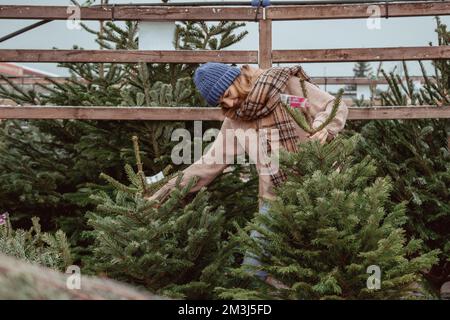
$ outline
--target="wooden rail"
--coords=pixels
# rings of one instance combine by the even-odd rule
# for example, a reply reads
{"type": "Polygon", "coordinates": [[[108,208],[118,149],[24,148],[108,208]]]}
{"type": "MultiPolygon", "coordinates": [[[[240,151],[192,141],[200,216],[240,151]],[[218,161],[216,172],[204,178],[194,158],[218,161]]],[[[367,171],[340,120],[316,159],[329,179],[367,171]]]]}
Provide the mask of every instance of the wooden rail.
{"type": "MultiPolygon", "coordinates": [[[[373,14],[370,9],[378,5],[381,17],[400,17],[450,15],[450,5],[448,1],[413,1],[406,3],[388,3],[381,1],[379,3],[355,4],[319,4],[288,6],[272,6],[265,9],[266,19],[275,20],[352,19],[369,17],[373,14]]],[[[192,21],[196,20],[211,21],[252,21],[264,19],[263,10],[250,7],[217,7],[205,6],[201,7],[177,6],[118,6],[107,5],[92,7],[80,7],[80,20],[123,20],[174,21],[179,20],[192,21]]],[[[65,6],[40,6],[18,5],[0,5],[0,19],[41,19],[66,20],[72,17],[74,13],[65,6]]]]}
{"type": "Polygon", "coordinates": [[[195,63],[212,62],[254,64],[258,64],[258,51],[210,50],[178,50],[174,51],[130,50],[58,50],[10,49],[0,49],[0,62],[72,62],[70,63],[82,62],[136,63],[137,62],[160,63],[195,63]]]}
{"type": "MultiPolygon", "coordinates": [[[[198,63],[211,62],[255,64],[259,61],[261,69],[269,68],[274,63],[297,63],[334,62],[367,61],[427,60],[450,59],[450,46],[399,47],[383,48],[358,48],[324,49],[288,50],[271,50],[271,43],[263,41],[262,50],[258,51],[206,50],[187,50],[165,51],[139,50],[47,50],[13,49],[0,49],[0,62],[86,62],[129,63],[143,62],[154,63],[198,63]]],[[[262,26],[269,33],[271,28],[264,21],[262,26]]]]}
{"type": "Polygon", "coordinates": [[[450,59],[450,46],[430,46],[426,47],[407,47],[363,48],[322,49],[298,50],[272,50],[272,60],[274,63],[317,62],[340,62],[363,61],[390,61],[413,60],[429,60],[450,59]]]}
{"type": "MultiPolygon", "coordinates": [[[[94,106],[90,107],[60,106],[12,106],[0,105],[0,119],[73,119],[96,120],[164,120],[179,121],[202,120],[222,121],[224,118],[220,108],[192,108],[170,107],[108,107],[94,106]]],[[[349,107],[349,113],[348,120],[396,119],[450,118],[450,106],[439,107],[433,106],[396,106],[394,107],[349,107]]]]}
{"type": "Polygon", "coordinates": [[[271,6],[267,12],[267,18],[274,20],[296,20],[349,19],[366,18],[373,14],[371,10],[375,5],[379,8],[381,17],[401,17],[424,16],[447,15],[450,13],[450,3],[447,1],[412,1],[409,3],[387,3],[380,0],[380,3],[354,4],[341,4],[319,5],[283,6],[271,6]]]}
{"type": "MultiPolygon", "coordinates": [[[[312,81],[317,84],[322,85],[326,84],[330,85],[347,84],[362,85],[366,85],[389,84],[385,78],[372,79],[365,77],[354,77],[344,76],[340,77],[336,76],[329,76],[327,77],[311,77],[312,81]]],[[[53,83],[49,79],[58,83],[67,83],[71,78],[61,76],[55,77],[50,76],[48,77],[39,77],[33,76],[29,77],[23,76],[11,76],[7,79],[14,84],[21,85],[31,85],[40,84],[47,85],[53,83]]],[[[410,80],[419,82],[424,83],[424,78],[420,76],[409,76],[410,80]]],[[[89,83],[90,81],[80,77],[79,77],[74,80],[81,83],[89,83]]],[[[8,86],[8,82],[0,78],[0,85],[4,85],[8,86]]],[[[435,78],[429,77],[430,82],[435,82],[435,78]]],[[[404,77],[401,77],[403,81],[407,81],[404,77]]]]}

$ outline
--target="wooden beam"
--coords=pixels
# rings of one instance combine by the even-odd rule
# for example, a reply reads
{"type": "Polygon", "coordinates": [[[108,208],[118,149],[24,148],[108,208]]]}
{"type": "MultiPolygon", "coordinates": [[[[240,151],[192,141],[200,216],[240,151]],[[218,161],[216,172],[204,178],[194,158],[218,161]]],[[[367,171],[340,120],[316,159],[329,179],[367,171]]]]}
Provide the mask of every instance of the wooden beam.
{"type": "Polygon", "coordinates": [[[427,60],[450,59],[450,46],[424,46],[422,47],[399,47],[377,48],[350,48],[328,49],[285,50],[273,50],[272,54],[274,63],[323,62],[342,62],[365,61],[390,61],[413,60],[427,60]]]}
{"type": "MultiPolygon", "coordinates": [[[[58,119],[125,120],[163,120],[176,121],[207,120],[220,121],[224,119],[223,115],[220,108],[193,108],[171,107],[101,107],[95,106],[91,107],[59,106],[14,106],[0,105],[0,119],[58,119]]],[[[394,107],[349,107],[349,113],[348,120],[394,119],[413,119],[436,118],[450,118],[450,106],[439,107],[431,106],[396,106],[394,107]]]]}
{"type": "MultiPolygon", "coordinates": [[[[313,81],[317,84],[343,84],[366,85],[377,85],[388,84],[387,80],[383,77],[376,79],[372,79],[365,77],[336,77],[331,76],[327,77],[311,77],[313,81]]],[[[409,79],[413,81],[419,81],[420,83],[424,83],[425,79],[421,76],[409,76],[409,79]]],[[[437,81],[433,77],[429,77],[429,81],[433,82],[437,81]]],[[[401,77],[402,81],[406,81],[406,77],[401,77]]]]}
{"type": "Polygon", "coordinates": [[[153,21],[186,20],[193,21],[197,20],[208,21],[221,21],[225,20],[230,21],[255,21],[257,9],[250,6],[246,7],[220,7],[204,6],[200,7],[178,6],[174,7],[140,6],[137,9],[136,6],[122,6],[116,7],[114,15],[116,20],[140,20],[153,21]]]}
{"type": "Polygon", "coordinates": [[[379,3],[355,4],[324,4],[320,5],[314,4],[309,5],[287,6],[271,6],[268,11],[267,18],[274,20],[311,20],[334,19],[348,19],[367,18],[373,15],[373,11],[370,9],[377,5],[381,17],[402,17],[423,16],[450,15],[450,1],[413,1],[405,3],[388,3],[381,1],[379,3]]]}
{"type": "Polygon", "coordinates": [[[258,61],[258,51],[252,51],[214,50],[177,50],[169,51],[133,50],[41,50],[19,49],[0,49],[0,62],[93,62],[126,63],[148,62],[149,63],[198,63],[211,62],[234,63],[243,63],[256,64],[258,61]]]}
{"type": "MultiPolygon", "coordinates": [[[[173,51],[127,50],[41,50],[19,49],[0,49],[0,62],[94,62],[127,63],[147,62],[154,63],[197,63],[212,62],[252,64],[258,64],[258,51],[206,50],[177,50],[173,51]]],[[[427,47],[422,47],[362,48],[324,49],[290,50],[273,50],[271,55],[274,63],[339,62],[364,61],[386,61],[450,59],[450,46],[441,46],[427,47]]],[[[268,61],[270,53],[268,48],[264,48],[263,57],[268,61]]]]}
{"type": "Polygon", "coordinates": [[[55,106],[8,106],[0,105],[0,119],[85,119],[108,120],[171,120],[175,121],[184,120],[216,120],[220,121],[224,119],[220,108],[193,108],[171,107],[104,107],[100,106],[86,107],[81,107],[69,106],[65,107],[55,106]]]}
{"type": "MultiPolygon", "coordinates": [[[[256,8],[249,7],[200,7],[178,6],[174,7],[152,6],[118,6],[104,5],[106,6],[84,7],[79,7],[80,20],[100,20],[145,21],[181,21],[189,20],[220,21],[224,20],[233,21],[255,21],[256,8]]],[[[41,19],[66,20],[73,16],[75,6],[46,6],[12,5],[0,5],[0,19],[41,19]]]]}
{"type": "MultiPolygon", "coordinates": [[[[219,21],[225,20],[232,21],[254,21],[256,17],[262,19],[262,12],[256,14],[256,9],[249,6],[225,7],[215,6],[190,7],[186,6],[117,6],[106,5],[106,6],[80,7],[80,20],[123,20],[174,21],[190,20],[219,21]]],[[[389,3],[387,10],[386,2],[380,1],[380,3],[356,4],[322,4],[279,6],[271,6],[266,9],[267,18],[273,20],[345,19],[366,18],[372,15],[369,6],[379,5],[381,17],[385,17],[387,12],[390,17],[450,15],[450,5],[448,1],[413,1],[405,3],[389,3]]],[[[68,20],[74,13],[69,8],[75,6],[40,6],[18,5],[0,5],[0,19],[39,19],[68,20]]]]}
{"type": "MultiPolygon", "coordinates": [[[[313,81],[317,84],[345,84],[366,85],[387,84],[386,78],[371,79],[364,77],[335,77],[331,76],[329,77],[311,77],[312,81],[313,81]]],[[[68,82],[69,78],[67,77],[24,77],[12,76],[7,78],[15,84],[22,85],[47,84],[52,84],[47,78],[52,80],[58,83],[64,83],[68,82]]],[[[424,78],[420,76],[410,76],[409,78],[413,81],[418,81],[424,84],[424,78]]],[[[88,83],[89,81],[80,77],[75,80],[78,82],[88,83]]],[[[0,79],[0,85],[8,85],[5,80],[0,79]]],[[[430,77],[429,79],[431,82],[435,82],[435,79],[430,77]]],[[[405,81],[404,77],[401,78],[405,81]]]]}
{"type": "Polygon", "coordinates": [[[268,69],[272,67],[272,20],[260,20],[259,23],[259,68],[264,69],[268,69]]]}
{"type": "Polygon", "coordinates": [[[439,107],[433,106],[396,106],[394,107],[355,107],[349,108],[349,113],[348,120],[366,120],[377,119],[381,120],[392,119],[418,119],[441,118],[450,118],[450,106],[439,107]]]}
{"type": "MultiPolygon", "coordinates": [[[[0,19],[40,19],[63,20],[71,19],[75,12],[74,10],[76,7],[72,5],[66,6],[55,6],[23,5],[0,5],[0,19]]],[[[78,7],[80,11],[79,10],[81,20],[112,20],[112,11],[111,7],[97,7],[93,8],[83,7],[78,7]]]]}

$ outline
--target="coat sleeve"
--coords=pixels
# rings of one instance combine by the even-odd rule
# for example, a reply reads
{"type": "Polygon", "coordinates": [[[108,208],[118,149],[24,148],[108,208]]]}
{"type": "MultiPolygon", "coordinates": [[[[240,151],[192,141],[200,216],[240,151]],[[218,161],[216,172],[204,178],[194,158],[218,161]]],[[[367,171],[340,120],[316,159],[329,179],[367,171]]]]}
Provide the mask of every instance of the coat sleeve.
{"type": "MultiPolygon", "coordinates": [[[[331,113],[333,104],[335,97],[332,95],[313,84],[305,81],[305,86],[309,103],[309,112],[313,119],[313,128],[316,128],[322,124],[328,117],[331,113]]],[[[344,128],[348,115],[348,106],[341,100],[340,106],[334,119],[325,127],[330,135],[335,135],[344,128]]],[[[289,80],[289,86],[294,95],[304,96],[297,77],[294,77],[289,80]]]]}
{"type": "MultiPolygon", "coordinates": [[[[312,126],[315,128],[319,127],[328,117],[331,113],[335,97],[327,92],[310,83],[307,83],[308,93],[312,103],[312,107],[313,117],[314,118],[312,126]]],[[[328,133],[334,136],[344,128],[348,115],[348,108],[346,104],[341,100],[336,116],[333,119],[325,128],[327,129],[328,133]]]]}
{"type": "MultiPolygon", "coordinates": [[[[182,187],[186,185],[192,177],[198,177],[198,181],[195,186],[189,192],[196,192],[213,181],[228,165],[232,163],[236,155],[239,155],[245,152],[239,143],[235,144],[233,139],[226,138],[226,130],[232,128],[231,124],[232,120],[228,118],[225,118],[220,131],[215,140],[207,152],[198,160],[187,168],[183,170],[183,176],[180,182],[180,186],[182,187]]],[[[175,186],[177,178],[176,176],[170,180],[153,195],[147,199],[152,200],[158,200],[163,201],[168,197],[175,186]]]]}

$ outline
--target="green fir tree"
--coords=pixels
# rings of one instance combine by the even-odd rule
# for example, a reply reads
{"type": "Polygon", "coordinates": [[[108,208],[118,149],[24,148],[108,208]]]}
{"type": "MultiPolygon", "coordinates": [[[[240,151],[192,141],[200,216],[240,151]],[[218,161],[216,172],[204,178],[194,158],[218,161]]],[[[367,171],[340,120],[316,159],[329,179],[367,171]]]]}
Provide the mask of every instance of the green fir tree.
{"type": "Polygon", "coordinates": [[[53,234],[47,233],[41,231],[41,226],[37,217],[32,217],[32,227],[27,231],[20,229],[14,229],[11,224],[8,213],[0,214],[0,253],[28,262],[51,268],[56,270],[63,271],[73,262],[70,247],[65,234],[60,230],[53,234]]]}
{"type": "Polygon", "coordinates": [[[372,68],[369,62],[362,61],[356,63],[353,69],[354,75],[356,77],[369,77],[372,73],[372,68]]]}
{"type": "MultiPolygon", "coordinates": [[[[191,123],[160,121],[113,121],[43,120],[9,120],[0,122],[0,183],[3,187],[0,196],[0,209],[11,211],[14,226],[29,228],[29,216],[38,216],[44,230],[64,229],[73,247],[76,261],[89,254],[86,250],[90,240],[80,236],[87,227],[84,215],[86,211],[95,208],[89,195],[98,190],[111,191],[111,187],[104,185],[97,173],[104,172],[123,182],[128,179],[122,170],[123,162],[130,162],[134,158],[133,151],[129,146],[129,139],[134,135],[141,137],[144,163],[149,175],[157,173],[170,163],[170,151],[175,143],[171,141],[171,132],[176,128],[185,127],[192,132],[191,123]]],[[[8,85],[0,85],[0,97],[10,99],[19,104],[73,106],[139,106],[146,107],[199,106],[206,105],[194,89],[192,77],[197,64],[164,64],[142,63],[129,64],[109,63],[60,63],[59,67],[68,69],[71,77],[65,82],[61,83],[49,78],[51,85],[38,85],[42,91],[25,90],[15,85],[6,77],[1,77],[8,85]]],[[[241,40],[248,33],[238,31],[246,24],[238,23],[208,23],[179,22],[174,39],[175,48],[190,50],[199,49],[224,49],[241,40]]],[[[104,22],[100,30],[94,30],[81,23],[85,31],[94,34],[101,49],[138,50],[138,22],[128,21],[122,25],[112,22],[104,22]]],[[[217,122],[205,126],[218,127],[217,122]]],[[[83,49],[75,45],[73,49],[83,49]]]]}
{"type": "Polygon", "coordinates": [[[192,200],[187,198],[189,191],[196,182],[195,178],[183,187],[179,186],[180,174],[166,175],[165,179],[152,184],[146,182],[136,137],[134,143],[137,172],[128,164],[124,167],[131,184],[126,185],[105,174],[101,174],[115,189],[114,196],[101,192],[91,197],[98,203],[96,210],[87,214],[89,224],[94,229],[91,233],[95,238],[91,268],[112,278],[128,282],[155,292],[174,297],[182,297],[191,299],[214,298],[213,289],[218,285],[224,285],[228,280],[223,267],[237,264],[234,255],[235,244],[228,240],[226,226],[230,224],[222,207],[210,205],[210,193],[204,188],[197,193],[192,200]],[[178,176],[176,187],[171,193],[168,199],[162,203],[156,201],[149,201],[144,198],[150,196],[172,177],[178,176]]]}
{"type": "MultiPolygon", "coordinates": [[[[393,187],[390,199],[395,203],[407,202],[406,207],[407,222],[405,226],[408,236],[421,239],[429,250],[438,249],[442,250],[439,263],[426,273],[426,278],[431,281],[437,292],[442,283],[450,280],[450,240],[448,233],[450,226],[450,155],[448,147],[448,138],[450,134],[450,121],[446,119],[416,119],[412,120],[382,120],[370,121],[360,129],[363,138],[358,151],[358,158],[363,159],[367,154],[377,161],[378,175],[389,175],[392,179],[393,187]]],[[[449,90],[450,60],[437,60],[432,62],[435,69],[434,76],[428,76],[423,65],[419,60],[424,80],[424,86],[419,89],[414,88],[406,64],[404,64],[405,82],[396,74],[382,71],[389,85],[389,89],[381,95],[384,105],[433,105],[437,108],[450,104],[449,90]]],[[[445,25],[437,18],[438,45],[449,45],[450,35],[445,25]]]]}
{"type": "Polygon", "coordinates": [[[422,253],[420,239],[407,240],[403,226],[407,221],[404,202],[390,207],[389,198],[393,188],[391,179],[387,177],[377,177],[375,162],[368,157],[358,162],[353,155],[360,138],[357,134],[349,139],[339,136],[327,144],[322,145],[317,141],[309,141],[300,144],[301,150],[297,153],[282,152],[280,168],[290,173],[285,183],[276,190],[276,197],[266,215],[260,214],[245,228],[239,228],[238,238],[243,250],[260,258],[262,266],[257,267],[243,266],[230,272],[236,277],[249,280],[249,271],[264,270],[285,285],[274,287],[267,284],[249,281],[245,287],[218,288],[217,293],[223,298],[248,299],[393,299],[409,297],[412,285],[420,279],[420,272],[429,268],[437,262],[438,250],[422,253]],[[367,286],[369,275],[367,271],[369,266],[377,266],[381,269],[380,288],[367,286]],[[262,235],[262,239],[249,237],[250,230],[256,230],[262,235]]]}

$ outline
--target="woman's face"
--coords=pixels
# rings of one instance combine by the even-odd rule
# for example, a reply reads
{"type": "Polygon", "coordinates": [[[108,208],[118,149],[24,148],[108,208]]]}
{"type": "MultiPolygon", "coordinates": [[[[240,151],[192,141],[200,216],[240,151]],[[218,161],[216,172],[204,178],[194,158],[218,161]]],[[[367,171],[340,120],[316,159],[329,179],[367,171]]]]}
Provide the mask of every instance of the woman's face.
{"type": "Polygon", "coordinates": [[[232,84],[224,93],[222,97],[219,100],[220,105],[223,107],[228,108],[232,108],[237,107],[241,102],[242,104],[242,99],[240,99],[238,91],[236,88],[234,84],[232,84]]]}

